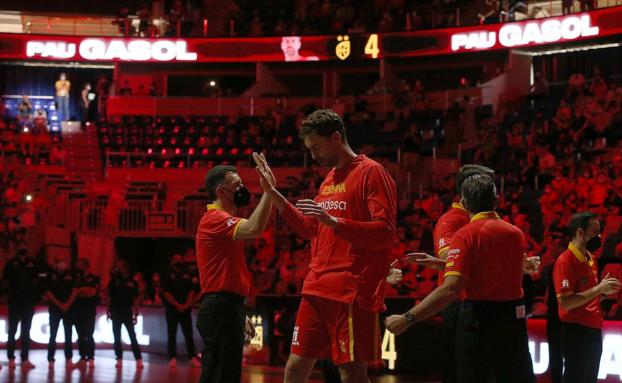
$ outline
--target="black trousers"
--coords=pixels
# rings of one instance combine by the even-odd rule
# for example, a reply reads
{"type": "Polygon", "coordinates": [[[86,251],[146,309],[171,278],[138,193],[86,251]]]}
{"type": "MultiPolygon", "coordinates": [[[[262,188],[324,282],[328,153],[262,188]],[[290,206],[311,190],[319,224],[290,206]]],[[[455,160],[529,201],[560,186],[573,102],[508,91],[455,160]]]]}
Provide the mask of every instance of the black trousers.
{"type": "Polygon", "coordinates": [[[443,330],[445,338],[445,358],[442,383],[457,383],[457,370],[456,372],[457,364],[455,355],[456,339],[456,333],[458,324],[458,320],[460,308],[460,302],[454,302],[447,307],[441,313],[443,321],[443,330]]]}
{"type": "Polygon", "coordinates": [[[72,316],[72,310],[70,309],[66,312],[63,313],[56,305],[49,305],[49,314],[50,336],[48,344],[48,353],[47,357],[48,361],[55,361],[56,345],[56,338],[61,319],[63,321],[64,337],[64,354],[66,360],[71,360],[73,356],[72,343],[72,327],[73,323],[72,316]]]}
{"type": "Polygon", "coordinates": [[[205,347],[201,356],[201,362],[202,368],[200,382],[207,383],[233,383],[240,382],[241,378],[243,347],[245,339],[244,333],[245,321],[245,298],[236,294],[222,292],[206,294],[202,301],[198,313],[196,326],[203,340],[205,347]]]}
{"type": "Polygon", "coordinates": [[[561,320],[556,316],[549,316],[547,319],[546,332],[547,330],[547,338],[549,353],[551,383],[562,383],[563,363],[563,358],[561,342],[561,320]]]}
{"type": "Polygon", "coordinates": [[[8,360],[15,359],[16,342],[15,337],[18,325],[21,321],[21,357],[23,361],[28,359],[30,344],[30,332],[34,310],[35,302],[13,302],[9,301],[8,308],[9,323],[8,327],[7,356],[8,360]]]}
{"type": "Polygon", "coordinates": [[[564,358],[564,383],[596,383],[600,364],[600,360],[602,352],[602,330],[586,327],[578,324],[562,322],[561,337],[562,351],[564,358]]]}
{"type": "Polygon", "coordinates": [[[94,359],[95,347],[95,342],[93,336],[95,328],[96,312],[96,307],[92,305],[80,305],[75,308],[74,322],[78,336],[78,344],[80,357],[87,360],[94,359]]]}
{"type": "Polygon", "coordinates": [[[505,302],[468,302],[462,302],[459,313],[456,337],[456,353],[458,377],[458,383],[475,383],[490,382],[492,378],[498,383],[535,383],[535,377],[528,345],[526,318],[517,318],[517,311],[523,303],[519,301],[505,302]]]}
{"type": "Polygon", "coordinates": [[[165,310],[168,336],[167,343],[169,358],[177,358],[177,353],[176,340],[178,323],[180,326],[185,339],[188,356],[190,358],[196,357],[196,348],[194,342],[193,335],[191,311],[190,309],[183,312],[180,312],[173,308],[167,306],[165,310]]]}
{"type": "Polygon", "coordinates": [[[111,311],[111,315],[114,340],[114,350],[116,359],[122,359],[123,352],[121,335],[122,325],[126,327],[130,340],[133,354],[136,360],[142,359],[140,347],[137,341],[133,320],[133,315],[131,309],[127,310],[119,311],[111,311]]]}

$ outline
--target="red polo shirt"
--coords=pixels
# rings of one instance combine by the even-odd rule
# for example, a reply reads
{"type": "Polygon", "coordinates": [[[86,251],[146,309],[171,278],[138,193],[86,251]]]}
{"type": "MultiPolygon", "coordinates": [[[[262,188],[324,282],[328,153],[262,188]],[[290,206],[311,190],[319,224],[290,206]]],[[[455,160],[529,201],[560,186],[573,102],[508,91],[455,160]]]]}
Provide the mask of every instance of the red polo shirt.
{"type": "Polygon", "coordinates": [[[208,205],[208,207],[199,224],[196,236],[196,254],[202,294],[213,292],[232,292],[246,297],[250,294],[252,279],[245,260],[244,242],[234,239],[239,225],[245,220],[231,215],[216,204],[208,205]]]}
{"type": "Polygon", "coordinates": [[[469,300],[500,301],[518,300],[523,297],[522,283],[524,250],[524,235],[520,229],[500,219],[496,212],[481,212],[472,217],[471,222],[456,232],[451,241],[445,272],[445,277],[455,275],[465,277],[464,299],[469,300]]]}
{"type": "MultiPolygon", "coordinates": [[[[573,295],[587,290],[599,284],[598,275],[598,269],[595,257],[588,252],[584,254],[574,245],[570,243],[567,250],[559,256],[555,264],[553,276],[554,280],[554,284],[558,300],[563,296],[573,295]]],[[[600,302],[600,295],[586,304],[568,311],[563,309],[559,303],[559,313],[560,319],[564,322],[574,323],[593,328],[600,329],[602,326],[602,316],[600,302]]]]}
{"type": "MultiPolygon", "coordinates": [[[[433,231],[434,247],[435,254],[438,258],[445,259],[450,246],[452,237],[458,230],[467,225],[470,221],[470,214],[461,203],[453,203],[450,209],[440,217],[435,226],[433,231]]],[[[442,269],[439,273],[438,282],[439,286],[443,284],[444,278],[444,272],[442,269]]]]}

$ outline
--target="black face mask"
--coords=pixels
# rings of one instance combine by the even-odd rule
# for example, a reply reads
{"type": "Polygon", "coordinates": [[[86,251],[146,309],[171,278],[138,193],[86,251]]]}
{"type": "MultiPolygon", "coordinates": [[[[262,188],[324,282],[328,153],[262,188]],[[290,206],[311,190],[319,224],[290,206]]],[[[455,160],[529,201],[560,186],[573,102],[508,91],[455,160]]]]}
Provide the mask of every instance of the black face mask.
{"type": "MultiPolygon", "coordinates": [[[[240,208],[248,206],[250,202],[250,193],[247,188],[243,186],[239,186],[236,190],[231,193],[233,193],[233,199],[234,205],[238,208],[240,208]]],[[[224,189],[230,192],[228,189],[224,189]]]]}
{"type": "Polygon", "coordinates": [[[586,249],[590,252],[594,252],[600,248],[601,246],[601,236],[599,235],[595,237],[593,237],[587,241],[586,245],[586,249]]]}

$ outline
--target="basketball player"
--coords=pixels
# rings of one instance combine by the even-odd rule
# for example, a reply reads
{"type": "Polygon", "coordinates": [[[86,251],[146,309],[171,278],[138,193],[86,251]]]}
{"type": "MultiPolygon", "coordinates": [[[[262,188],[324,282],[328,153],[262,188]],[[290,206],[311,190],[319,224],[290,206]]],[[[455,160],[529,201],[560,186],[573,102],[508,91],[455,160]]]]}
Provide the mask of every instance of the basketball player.
{"type": "MultiPolygon", "coordinates": [[[[396,184],[386,170],[379,164],[363,155],[356,155],[349,145],[343,121],[338,114],[330,109],[314,111],[302,124],[301,135],[314,160],[320,164],[331,168],[314,200],[301,200],[294,206],[272,186],[267,192],[274,204],[294,231],[302,237],[311,240],[311,256],[310,271],[304,282],[301,302],[294,330],[291,352],[285,371],[285,383],[305,382],[317,360],[330,356],[339,369],[343,383],[368,383],[367,362],[378,359],[379,343],[378,312],[384,309],[384,290],[390,266],[390,251],[396,224],[396,184]]],[[[273,176],[264,157],[255,156],[262,178],[269,181],[273,176]]]]}

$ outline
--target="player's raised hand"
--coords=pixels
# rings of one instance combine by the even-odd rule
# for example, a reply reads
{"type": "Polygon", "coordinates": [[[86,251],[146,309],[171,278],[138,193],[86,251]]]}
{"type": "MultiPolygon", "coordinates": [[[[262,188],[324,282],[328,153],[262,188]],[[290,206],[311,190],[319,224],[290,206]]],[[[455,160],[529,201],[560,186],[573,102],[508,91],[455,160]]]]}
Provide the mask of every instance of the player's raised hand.
{"type": "Polygon", "coordinates": [[[296,208],[302,212],[306,216],[317,219],[320,223],[333,228],[338,224],[337,218],[336,218],[327,213],[321,205],[314,201],[310,199],[303,199],[296,202],[296,208]]]}
{"type": "Polygon", "coordinates": [[[534,257],[528,257],[524,258],[523,263],[523,272],[529,274],[535,274],[538,270],[540,266],[541,262],[541,261],[540,257],[536,256],[532,256],[534,257]]]}
{"type": "Polygon", "coordinates": [[[264,155],[253,152],[253,158],[256,164],[256,170],[260,176],[260,183],[263,190],[267,192],[276,189],[276,180],[273,173],[268,165],[264,155]]]}

